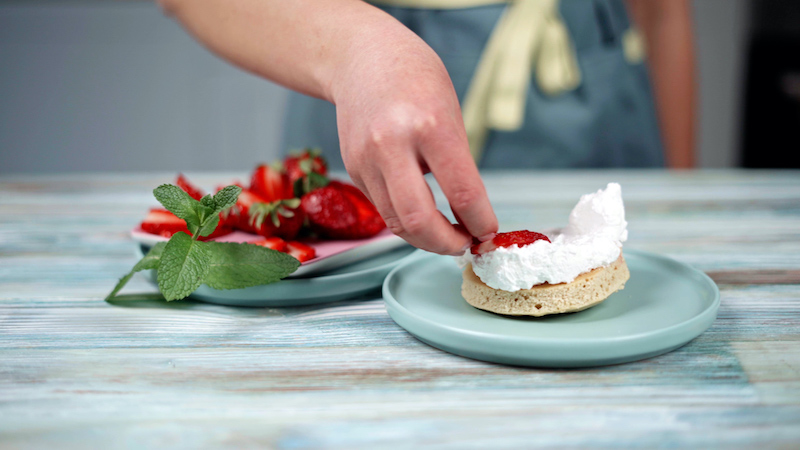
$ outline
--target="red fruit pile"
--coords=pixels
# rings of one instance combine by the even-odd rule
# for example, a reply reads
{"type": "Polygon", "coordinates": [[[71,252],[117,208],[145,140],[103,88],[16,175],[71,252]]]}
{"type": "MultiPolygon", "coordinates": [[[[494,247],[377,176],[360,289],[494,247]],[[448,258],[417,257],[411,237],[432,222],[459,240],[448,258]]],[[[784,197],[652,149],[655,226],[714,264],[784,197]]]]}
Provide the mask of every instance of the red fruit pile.
{"type": "MultiPolygon", "coordinates": [[[[282,164],[260,165],[255,168],[248,187],[243,186],[235,206],[229,210],[220,214],[221,220],[216,230],[204,240],[225,235],[236,229],[263,236],[264,240],[254,243],[287,253],[303,262],[315,257],[314,248],[292,239],[302,236],[332,239],[362,239],[372,237],[386,227],[376,209],[363,193],[353,185],[338,181],[332,181],[327,178],[327,164],[318,151],[306,149],[289,155],[282,164]]],[[[189,232],[184,222],[165,209],[152,209],[141,225],[143,231],[168,237],[179,231],[189,232]]],[[[193,185],[180,173],[175,183],[193,198],[199,200],[205,194],[193,185]]]]}
{"type": "Polygon", "coordinates": [[[512,232],[500,233],[496,235],[493,239],[480,243],[475,243],[471,248],[471,253],[475,255],[481,255],[494,250],[500,247],[509,247],[516,244],[520,247],[527,245],[539,240],[545,240],[550,243],[549,238],[543,234],[526,230],[512,232]]]}

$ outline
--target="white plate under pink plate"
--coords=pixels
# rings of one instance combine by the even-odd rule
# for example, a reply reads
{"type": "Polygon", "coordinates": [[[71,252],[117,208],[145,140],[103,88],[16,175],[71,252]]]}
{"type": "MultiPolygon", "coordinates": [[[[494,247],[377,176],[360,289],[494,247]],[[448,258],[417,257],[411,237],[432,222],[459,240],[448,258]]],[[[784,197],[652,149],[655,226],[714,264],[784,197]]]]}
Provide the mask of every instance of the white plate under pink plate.
{"type": "MultiPolygon", "coordinates": [[[[387,228],[371,238],[357,240],[306,240],[302,242],[311,246],[316,250],[316,257],[303,263],[291,277],[301,277],[313,275],[335,269],[357,261],[363,260],[405,245],[405,241],[391,233],[387,228]]],[[[137,227],[131,231],[132,238],[141,244],[148,246],[152,246],[159,242],[166,242],[169,238],[148,233],[137,227]]],[[[256,242],[264,237],[240,231],[235,231],[227,235],[214,239],[219,242],[256,242]]]]}

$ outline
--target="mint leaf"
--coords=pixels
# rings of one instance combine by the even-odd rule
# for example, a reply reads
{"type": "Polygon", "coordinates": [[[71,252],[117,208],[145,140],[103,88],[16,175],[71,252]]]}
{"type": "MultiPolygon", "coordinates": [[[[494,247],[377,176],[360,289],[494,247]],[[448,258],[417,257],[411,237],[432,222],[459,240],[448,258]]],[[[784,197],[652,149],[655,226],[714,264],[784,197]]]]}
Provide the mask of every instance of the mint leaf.
{"type": "Polygon", "coordinates": [[[196,235],[204,237],[209,235],[214,232],[218,225],[220,220],[219,213],[214,213],[206,218],[201,226],[197,231],[196,235]]]}
{"type": "Polygon", "coordinates": [[[200,204],[212,210],[216,209],[216,203],[213,197],[209,194],[207,194],[200,199],[200,204]]]}
{"type": "Polygon", "coordinates": [[[180,188],[170,184],[164,184],[154,189],[153,193],[157,200],[168,210],[180,218],[186,221],[189,231],[194,235],[202,224],[201,210],[210,208],[204,206],[180,188]]]}
{"type": "Polygon", "coordinates": [[[140,259],[134,266],[129,273],[122,277],[105,299],[107,301],[114,299],[135,273],[140,271],[157,269],[160,263],[161,256],[167,243],[165,242],[159,242],[149,250],[147,254],[140,259]]]}
{"type": "Polygon", "coordinates": [[[213,198],[214,198],[216,205],[216,212],[218,213],[223,212],[235,205],[238,197],[242,191],[242,187],[231,185],[222,189],[215,194],[213,198]]]}
{"type": "Polygon", "coordinates": [[[237,186],[227,186],[212,197],[208,196],[202,198],[200,202],[204,208],[200,215],[202,222],[196,234],[204,237],[209,235],[214,232],[220,222],[219,214],[235,205],[238,197],[241,192],[241,188],[237,186]]]}
{"type": "Polygon", "coordinates": [[[200,286],[209,272],[209,263],[211,256],[207,243],[194,240],[187,234],[183,232],[178,232],[169,240],[163,251],[157,275],[158,286],[167,301],[181,299],[186,297],[200,286]]]}
{"type": "Polygon", "coordinates": [[[137,272],[145,270],[151,270],[158,269],[163,252],[168,242],[159,242],[154,245],[142,259],[134,265],[133,271],[137,272]]]}
{"type": "Polygon", "coordinates": [[[285,277],[297,270],[300,264],[298,260],[287,254],[274,250],[256,245],[240,243],[206,242],[211,255],[208,273],[205,278],[205,284],[215,289],[237,289],[272,283],[285,277]]]}

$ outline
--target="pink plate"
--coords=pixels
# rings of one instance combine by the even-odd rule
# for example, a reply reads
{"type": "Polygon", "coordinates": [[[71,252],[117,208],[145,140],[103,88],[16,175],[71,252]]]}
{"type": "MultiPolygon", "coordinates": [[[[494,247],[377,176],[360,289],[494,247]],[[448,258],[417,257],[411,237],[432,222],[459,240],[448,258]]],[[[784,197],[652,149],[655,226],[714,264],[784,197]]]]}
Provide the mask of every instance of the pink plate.
{"type": "MultiPolygon", "coordinates": [[[[313,247],[317,255],[314,259],[304,262],[291,277],[300,277],[312,275],[342,267],[357,261],[363,260],[405,245],[405,241],[391,233],[387,228],[369,239],[355,240],[300,240],[304,243],[313,247]]],[[[169,239],[165,237],[148,233],[137,227],[131,231],[131,236],[135,241],[147,246],[151,246],[169,239]]],[[[263,239],[263,237],[240,231],[235,231],[226,235],[213,240],[220,242],[253,242],[263,239]]]]}

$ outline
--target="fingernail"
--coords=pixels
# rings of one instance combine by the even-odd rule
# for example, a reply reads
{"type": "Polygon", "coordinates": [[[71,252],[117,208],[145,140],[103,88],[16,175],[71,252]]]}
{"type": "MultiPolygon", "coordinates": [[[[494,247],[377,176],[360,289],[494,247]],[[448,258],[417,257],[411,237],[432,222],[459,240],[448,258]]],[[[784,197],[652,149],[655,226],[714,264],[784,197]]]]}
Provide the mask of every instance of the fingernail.
{"type": "Polygon", "coordinates": [[[471,247],[471,243],[468,243],[464,245],[460,251],[455,253],[451,254],[451,256],[462,256],[466,251],[468,249],[471,247]]]}
{"type": "Polygon", "coordinates": [[[477,238],[482,242],[488,241],[494,238],[497,234],[498,233],[490,233],[483,236],[477,238]]]}

